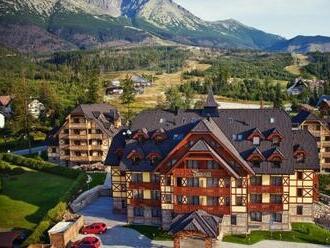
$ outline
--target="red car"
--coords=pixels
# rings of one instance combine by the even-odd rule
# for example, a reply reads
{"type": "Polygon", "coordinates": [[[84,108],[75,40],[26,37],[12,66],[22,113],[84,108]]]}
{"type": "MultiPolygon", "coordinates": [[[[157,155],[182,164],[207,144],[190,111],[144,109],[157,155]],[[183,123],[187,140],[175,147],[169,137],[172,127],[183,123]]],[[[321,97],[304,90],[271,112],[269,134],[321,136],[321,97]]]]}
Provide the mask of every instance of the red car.
{"type": "Polygon", "coordinates": [[[82,239],[75,242],[71,245],[71,248],[100,248],[101,246],[100,240],[98,238],[94,237],[86,237],[82,239]]]}
{"type": "Polygon", "coordinates": [[[84,234],[98,234],[105,233],[107,229],[106,224],[104,223],[93,223],[93,224],[86,226],[81,229],[81,233],[84,234]]]}

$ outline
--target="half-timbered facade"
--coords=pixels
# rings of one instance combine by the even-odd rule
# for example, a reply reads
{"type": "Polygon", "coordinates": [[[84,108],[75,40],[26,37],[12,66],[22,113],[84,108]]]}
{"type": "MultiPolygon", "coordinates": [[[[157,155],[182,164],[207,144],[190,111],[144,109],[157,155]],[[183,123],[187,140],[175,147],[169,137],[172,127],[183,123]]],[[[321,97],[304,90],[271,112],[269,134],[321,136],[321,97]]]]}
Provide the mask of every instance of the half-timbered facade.
{"type": "Polygon", "coordinates": [[[246,233],[254,229],[270,229],[290,230],[290,222],[313,221],[313,203],[317,201],[319,164],[316,143],[312,135],[303,130],[292,130],[290,118],[285,111],[274,109],[246,110],[220,110],[210,93],[203,109],[179,111],[152,110],[143,112],[136,117],[129,129],[122,130],[114,139],[105,164],[112,167],[114,210],[127,214],[128,222],[133,223],[161,225],[164,229],[169,230],[177,216],[191,213],[200,210],[221,218],[220,228],[222,233],[246,233]]]}

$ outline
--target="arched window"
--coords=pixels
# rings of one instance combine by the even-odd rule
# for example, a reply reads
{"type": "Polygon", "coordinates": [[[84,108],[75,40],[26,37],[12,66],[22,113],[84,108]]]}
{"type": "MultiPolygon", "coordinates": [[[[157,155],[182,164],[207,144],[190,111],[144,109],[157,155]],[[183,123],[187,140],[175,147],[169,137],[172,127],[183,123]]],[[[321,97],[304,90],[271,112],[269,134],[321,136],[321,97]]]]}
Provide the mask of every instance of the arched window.
{"type": "Polygon", "coordinates": [[[153,164],[159,161],[161,157],[161,155],[157,152],[150,152],[152,153],[148,154],[147,159],[151,161],[152,165],[153,164]]]}
{"type": "Polygon", "coordinates": [[[135,163],[137,163],[139,161],[143,159],[143,155],[139,152],[135,150],[132,150],[127,157],[127,158],[131,160],[135,163]]]}
{"type": "Polygon", "coordinates": [[[165,131],[162,127],[161,129],[157,130],[153,133],[152,138],[156,143],[159,143],[165,140],[166,138],[167,140],[167,136],[165,131]]]}
{"type": "Polygon", "coordinates": [[[134,134],[132,138],[140,142],[144,141],[148,139],[149,139],[149,137],[148,132],[146,128],[142,128],[144,129],[137,130],[134,134]]]}

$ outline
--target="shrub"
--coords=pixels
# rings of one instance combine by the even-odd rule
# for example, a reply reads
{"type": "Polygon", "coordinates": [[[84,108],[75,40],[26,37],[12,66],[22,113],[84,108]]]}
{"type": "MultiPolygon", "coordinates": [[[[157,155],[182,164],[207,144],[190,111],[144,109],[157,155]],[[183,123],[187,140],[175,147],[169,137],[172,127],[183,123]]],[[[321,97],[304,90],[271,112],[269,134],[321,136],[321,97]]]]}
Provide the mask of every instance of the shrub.
{"type": "Polygon", "coordinates": [[[20,175],[24,173],[25,171],[23,168],[19,167],[14,167],[16,168],[12,168],[10,174],[11,175],[20,175]]]}
{"type": "Polygon", "coordinates": [[[9,153],[6,153],[1,156],[4,161],[13,163],[13,164],[22,166],[27,167],[32,169],[46,172],[74,179],[78,177],[80,173],[80,171],[71,169],[69,168],[63,167],[47,162],[24,157],[17,155],[9,153]]]}
{"type": "Polygon", "coordinates": [[[8,163],[4,161],[0,161],[0,174],[8,174],[10,173],[12,169],[9,163],[8,163]]]}

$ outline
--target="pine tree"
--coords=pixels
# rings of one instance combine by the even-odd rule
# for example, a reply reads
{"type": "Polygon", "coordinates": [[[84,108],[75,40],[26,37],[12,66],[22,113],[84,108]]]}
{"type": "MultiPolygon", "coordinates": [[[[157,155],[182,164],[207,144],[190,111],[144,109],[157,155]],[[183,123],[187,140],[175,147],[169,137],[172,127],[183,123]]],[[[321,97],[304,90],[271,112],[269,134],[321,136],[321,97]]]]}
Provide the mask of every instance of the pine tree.
{"type": "Polygon", "coordinates": [[[177,87],[173,87],[173,86],[166,90],[165,95],[166,100],[165,100],[167,108],[173,111],[180,109],[184,104],[182,97],[177,87]]]}
{"type": "Polygon", "coordinates": [[[123,89],[123,93],[120,98],[121,98],[121,103],[127,106],[127,118],[128,122],[131,118],[130,104],[134,103],[136,94],[134,87],[134,83],[131,79],[131,78],[127,76],[125,80],[122,81],[121,85],[123,89]]]}

